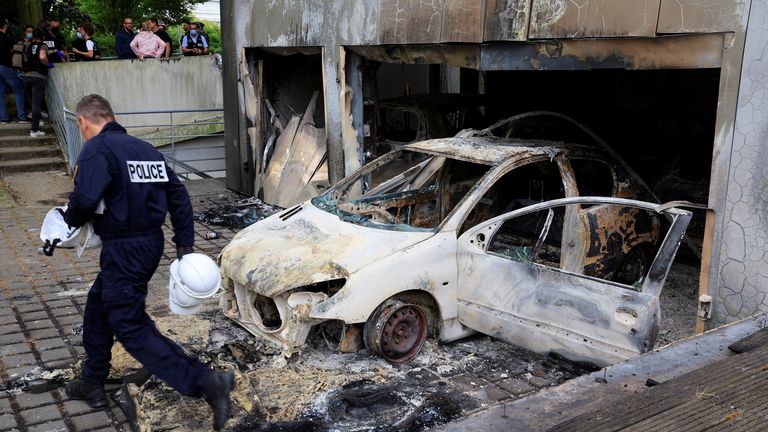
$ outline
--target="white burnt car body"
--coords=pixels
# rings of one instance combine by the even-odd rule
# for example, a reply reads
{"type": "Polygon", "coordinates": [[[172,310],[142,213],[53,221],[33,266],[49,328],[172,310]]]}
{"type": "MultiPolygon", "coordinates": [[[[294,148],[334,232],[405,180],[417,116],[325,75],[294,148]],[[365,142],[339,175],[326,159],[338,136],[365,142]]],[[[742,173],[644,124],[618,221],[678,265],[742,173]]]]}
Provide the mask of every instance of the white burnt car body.
{"type": "Polygon", "coordinates": [[[408,145],[373,161],[320,196],[255,223],[237,234],[219,256],[225,291],[220,300],[223,312],[252,333],[280,345],[288,355],[300,350],[312,326],[333,320],[363,330],[365,342],[373,351],[396,363],[415,357],[428,333],[446,343],[478,331],[542,353],[554,353],[604,366],[652,349],[660,321],[659,294],[691,215],[686,211],[637,200],[642,194],[619,161],[597,149],[559,143],[480,137],[434,139],[408,145]]]}

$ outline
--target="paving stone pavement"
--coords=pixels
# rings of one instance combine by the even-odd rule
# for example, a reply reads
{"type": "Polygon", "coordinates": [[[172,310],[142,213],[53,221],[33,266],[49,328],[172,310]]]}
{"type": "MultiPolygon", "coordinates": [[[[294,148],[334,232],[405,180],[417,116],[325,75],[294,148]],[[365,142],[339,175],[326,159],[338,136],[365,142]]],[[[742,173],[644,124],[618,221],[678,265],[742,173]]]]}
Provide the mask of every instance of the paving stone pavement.
{"type": "MultiPolygon", "coordinates": [[[[84,356],[80,331],[87,291],[98,272],[98,250],[88,250],[79,260],[71,250],[57,249],[51,258],[40,253],[39,227],[48,208],[15,208],[0,211],[0,385],[14,381],[38,367],[49,369],[68,367],[84,356]]],[[[93,410],[83,402],[68,400],[62,388],[47,393],[37,394],[0,391],[0,431],[128,431],[123,413],[113,405],[103,409],[93,410]]],[[[196,224],[196,251],[215,256],[230,240],[235,232],[196,224]],[[213,241],[204,237],[213,229],[221,235],[213,241]]],[[[166,246],[164,256],[155,278],[167,278],[170,261],[175,257],[175,247],[171,241],[172,233],[169,221],[164,228],[166,232],[166,246]]]]}

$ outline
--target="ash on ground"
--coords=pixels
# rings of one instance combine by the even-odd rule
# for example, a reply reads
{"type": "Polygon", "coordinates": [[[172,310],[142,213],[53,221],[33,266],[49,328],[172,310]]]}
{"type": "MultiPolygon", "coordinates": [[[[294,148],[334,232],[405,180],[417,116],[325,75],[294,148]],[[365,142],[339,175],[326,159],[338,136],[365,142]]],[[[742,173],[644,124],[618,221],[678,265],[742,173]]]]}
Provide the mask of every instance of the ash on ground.
{"type": "Polygon", "coordinates": [[[700,269],[700,261],[678,257],[673,264],[660,296],[661,319],[660,328],[655,347],[658,348],[694,335],[698,303],[698,297],[700,269]]]}
{"type": "MultiPolygon", "coordinates": [[[[195,316],[206,338],[195,337],[192,331],[172,336],[189,352],[213,367],[233,370],[236,375],[236,389],[232,394],[234,413],[227,430],[242,431],[420,431],[445,423],[486,407],[536,392],[540,388],[558,384],[589,371],[572,363],[539,355],[482,335],[445,345],[428,340],[420,354],[410,364],[397,366],[370,355],[366,349],[354,354],[341,354],[329,345],[328,333],[317,327],[312,332],[302,353],[285,358],[279,349],[245,331],[214,309],[195,316]]],[[[139,421],[142,430],[158,430],[190,431],[210,426],[211,411],[203,401],[183,397],[156,379],[130,390],[140,414],[139,421]]],[[[192,330],[196,325],[187,316],[184,327],[192,330]]]]}
{"type": "Polygon", "coordinates": [[[205,207],[203,210],[195,213],[195,219],[200,222],[211,225],[222,226],[229,228],[238,230],[246,227],[283,209],[267,204],[256,198],[240,199],[234,199],[228,195],[222,195],[218,199],[206,198],[199,203],[205,207]]]}

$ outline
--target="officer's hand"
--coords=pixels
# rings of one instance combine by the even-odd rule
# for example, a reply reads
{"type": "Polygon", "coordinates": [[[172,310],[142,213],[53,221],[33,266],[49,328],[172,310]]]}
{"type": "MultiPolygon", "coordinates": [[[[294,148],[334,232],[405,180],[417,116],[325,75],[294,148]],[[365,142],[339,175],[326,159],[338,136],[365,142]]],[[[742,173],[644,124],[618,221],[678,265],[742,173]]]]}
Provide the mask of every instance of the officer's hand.
{"type": "Polygon", "coordinates": [[[178,246],[177,249],[177,257],[180,261],[181,260],[183,256],[194,252],[193,247],[189,246],[178,246]]]}

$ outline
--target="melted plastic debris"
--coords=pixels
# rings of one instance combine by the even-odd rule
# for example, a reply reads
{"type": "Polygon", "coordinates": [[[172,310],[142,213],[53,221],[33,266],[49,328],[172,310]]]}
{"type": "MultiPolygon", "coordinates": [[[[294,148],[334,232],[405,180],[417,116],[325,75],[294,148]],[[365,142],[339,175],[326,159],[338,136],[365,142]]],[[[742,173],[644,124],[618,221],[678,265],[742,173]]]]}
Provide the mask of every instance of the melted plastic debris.
{"type": "MultiPolygon", "coordinates": [[[[471,337],[442,346],[430,339],[426,342],[420,354],[406,366],[393,365],[365,351],[344,355],[328,347],[321,331],[312,331],[302,354],[286,359],[279,350],[244,331],[217,310],[211,310],[190,316],[155,316],[159,331],[170,335],[189,353],[213,368],[234,370],[236,386],[232,393],[233,415],[226,430],[267,432],[384,431],[423,431],[470,414],[495,402],[478,395],[502,380],[515,380],[523,387],[518,396],[535,392],[537,388],[557,384],[586,372],[572,363],[545,357],[486,336],[471,337]]],[[[204,400],[185,397],[154,377],[144,383],[127,385],[137,411],[136,426],[143,430],[172,430],[176,432],[210,430],[211,412],[204,400]]],[[[79,376],[80,364],[69,369],[52,371],[38,370],[14,381],[1,390],[20,392],[31,379],[46,378],[67,381],[79,376]]],[[[113,353],[111,382],[121,382],[139,366],[124,350],[116,349],[113,353]]]]}
{"type": "Polygon", "coordinates": [[[209,198],[201,203],[205,206],[204,210],[195,213],[195,219],[202,223],[210,225],[222,226],[238,230],[246,227],[283,209],[267,204],[258,199],[252,198],[240,200],[234,200],[230,198],[225,198],[214,200],[209,198]]]}
{"type": "Polygon", "coordinates": [[[48,370],[41,367],[36,367],[26,374],[16,378],[11,376],[12,380],[4,383],[0,384],[0,393],[17,394],[27,390],[30,382],[38,380],[45,380],[58,385],[75,378],[76,374],[75,370],[79,369],[78,365],[73,367],[65,369],[60,369],[48,370]]]}

